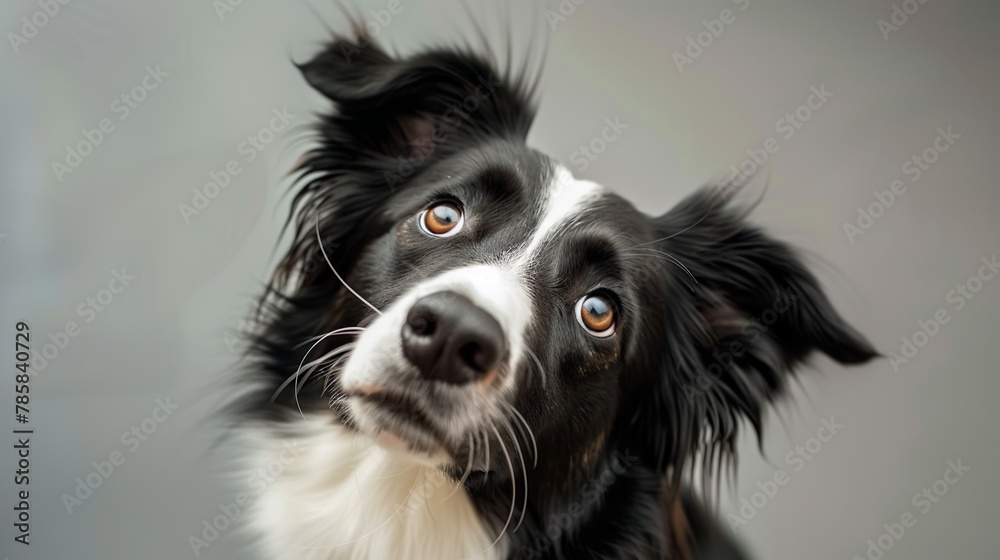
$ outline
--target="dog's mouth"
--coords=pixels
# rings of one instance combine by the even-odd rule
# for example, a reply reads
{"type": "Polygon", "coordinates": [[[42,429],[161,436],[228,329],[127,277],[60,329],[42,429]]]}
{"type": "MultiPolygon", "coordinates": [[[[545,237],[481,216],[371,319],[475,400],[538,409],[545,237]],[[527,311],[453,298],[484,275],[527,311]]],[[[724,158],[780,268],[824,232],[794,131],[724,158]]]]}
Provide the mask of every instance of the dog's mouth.
{"type": "Polygon", "coordinates": [[[486,477],[499,462],[491,462],[488,456],[491,446],[484,438],[469,436],[461,441],[456,442],[445,433],[431,411],[415,397],[400,389],[369,383],[346,392],[353,428],[372,438],[376,444],[388,451],[408,456],[419,462],[436,468],[456,480],[464,480],[470,483],[486,477]]]}
{"type": "Polygon", "coordinates": [[[435,456],[447,451],[446,437],[436,425],[422,405],[414,398],[402,391],[375,384],[368,384],[347,393],[347,397],[353,402],[351,408],[365,419],[359,423],[364,431],[368,431],[378,444],[391,451],[406,452],[435,456]]]}

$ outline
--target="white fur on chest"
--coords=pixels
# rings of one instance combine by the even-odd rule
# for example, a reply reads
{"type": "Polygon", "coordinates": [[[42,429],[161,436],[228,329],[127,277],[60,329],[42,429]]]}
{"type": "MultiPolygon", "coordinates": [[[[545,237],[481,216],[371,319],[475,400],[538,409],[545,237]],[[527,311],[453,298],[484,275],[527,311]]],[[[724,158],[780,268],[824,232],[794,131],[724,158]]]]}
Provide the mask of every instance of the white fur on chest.
{"type": "Polygon", "coordinates": [[[333,422],[313,419],[305,422],[299,418],[293,435],[286,439],[258,429],[249,434],[255,453],[253,469],[266,468],[291,439],[297,452],[264,487],[252,509],[251,530],[263,540],[267,559],[326,560],[338,559],[498,560],[506,556],[504,538],[494,545],[497,534],[482,522],[467,493],[433,468],[384,450],[367,437],[359,435],[333,422]]]}

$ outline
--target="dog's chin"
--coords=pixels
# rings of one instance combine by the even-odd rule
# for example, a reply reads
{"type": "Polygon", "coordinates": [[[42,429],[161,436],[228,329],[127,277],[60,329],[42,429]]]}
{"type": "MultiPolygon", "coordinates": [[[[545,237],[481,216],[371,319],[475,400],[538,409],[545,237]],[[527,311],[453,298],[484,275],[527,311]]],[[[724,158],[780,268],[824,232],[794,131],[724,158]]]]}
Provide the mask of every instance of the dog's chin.
{"type": "Polygon", "coordinates": [[[498,474],[489,472],[490,461],[483,456],[482,450],[475,450],[467,443],[452,445],[433,428],[431,423],[419,413],[403,411],[398,409],[405,400],[397,402],[395,397],[380,393],[356,392],[349,396],[347,409],[351,426],[371,439],[379,447],[405,461],[434,468],[455,481],[464,481],[467,485],[475,486],[498,474]]]}
{"type": "Polygon", "coordinates": [[[380,447],[389,452],[416,463],[443,469],[453,464],[455,453],[447,443],[444,436],[434,426],[433,422],[403,393],[378,386],[370,385],[349,393],[347,409],[352,423],[358,431],[369,437],[380,447]]]}

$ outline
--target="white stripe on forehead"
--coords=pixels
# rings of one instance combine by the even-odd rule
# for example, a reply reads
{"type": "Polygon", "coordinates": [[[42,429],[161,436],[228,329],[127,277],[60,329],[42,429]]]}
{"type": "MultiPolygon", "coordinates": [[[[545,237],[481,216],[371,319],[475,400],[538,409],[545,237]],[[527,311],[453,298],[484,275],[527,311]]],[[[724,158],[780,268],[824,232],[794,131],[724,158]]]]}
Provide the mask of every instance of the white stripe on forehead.
{"type": "Polygon", "coordinates": [[[547,185],[542,217],[528,244],[518,258],[515,264],[519,267],[527,264],[546,238],[571,221],[574,216],[585,210],[587,204],[599,198],[604,189],[597,183],[576,179],[569,170],[560,165],[556,167],[552,181],[547,185]]]}

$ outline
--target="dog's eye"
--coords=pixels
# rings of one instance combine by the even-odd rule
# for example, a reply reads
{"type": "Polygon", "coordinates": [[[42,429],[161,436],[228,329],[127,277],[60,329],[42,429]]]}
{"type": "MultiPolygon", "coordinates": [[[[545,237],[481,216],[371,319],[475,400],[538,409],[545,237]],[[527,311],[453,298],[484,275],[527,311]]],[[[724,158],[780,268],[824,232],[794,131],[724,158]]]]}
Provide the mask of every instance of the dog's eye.
{"type": "Polygon", "coordinates": [[[602,338],[611,336],[615,331],[615,323],[614,308],[610,299],[599,294],[588,294],[579,300],[577,304],[577,320],[589,334],[602,338]]]}
{"type": "Polygon", "coordinates": [[[442,237],[454,235],[460,231],[464,222],[464,217],[460,209],[454,203],[436,203],[435,205],[424,211],[418,216],[418,222],[422,230],[431,235],[442,237]]]}

